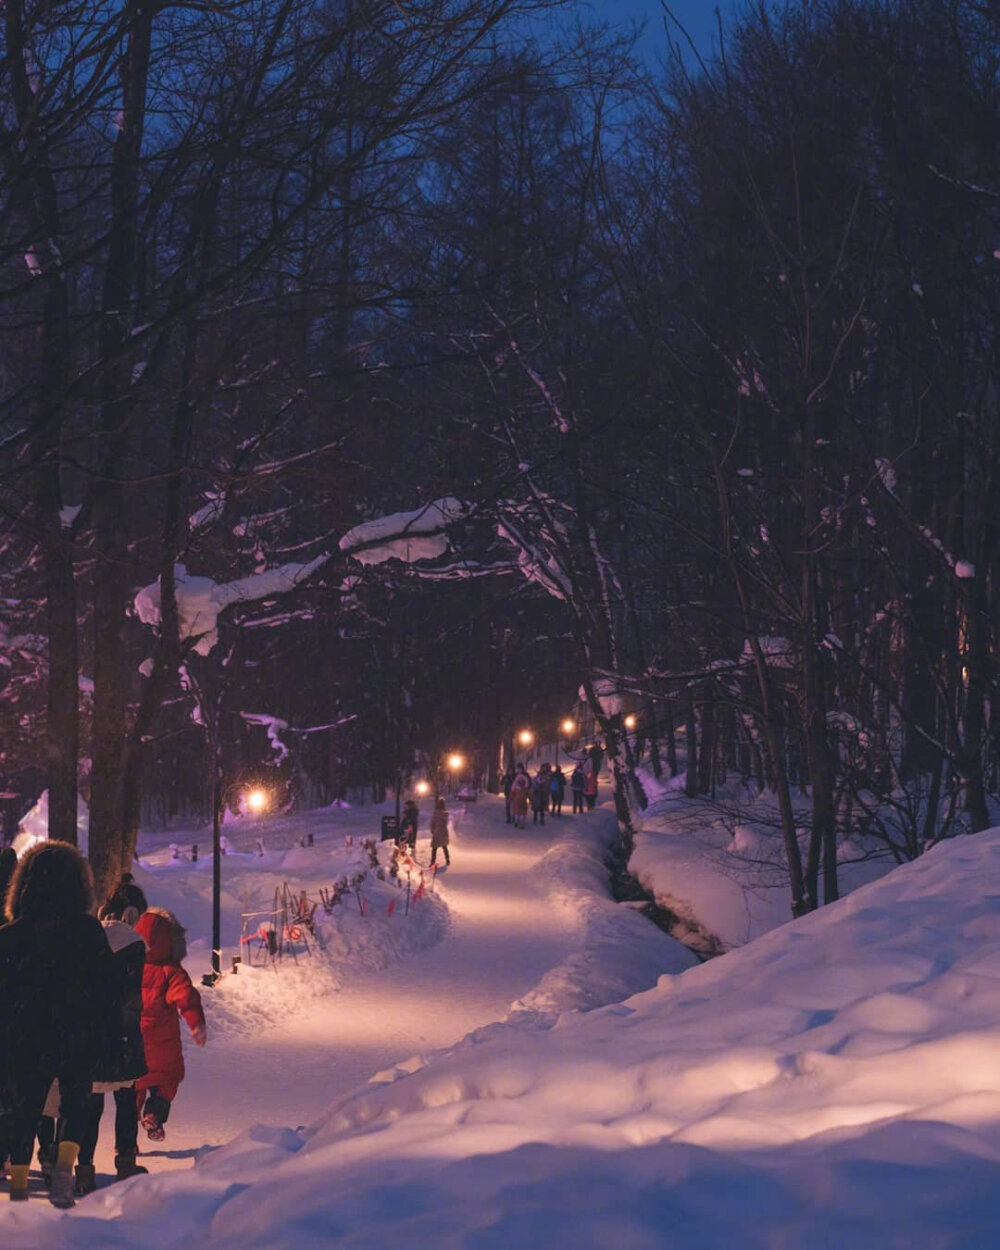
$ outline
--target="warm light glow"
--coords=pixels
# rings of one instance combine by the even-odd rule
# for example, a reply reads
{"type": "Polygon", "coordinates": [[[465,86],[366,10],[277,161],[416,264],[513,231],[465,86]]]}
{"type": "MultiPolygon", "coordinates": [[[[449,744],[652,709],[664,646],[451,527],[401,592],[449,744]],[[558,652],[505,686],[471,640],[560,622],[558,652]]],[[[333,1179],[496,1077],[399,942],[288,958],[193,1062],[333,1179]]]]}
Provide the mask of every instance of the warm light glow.
{"type": "Polygon", "coordinates": [[[448,768],[452,771],[457,771],[463,768],[465,764],[465,758],[460,754],[456,753],[449,756],[448,761],[448,768]]]}
{"type": "Polygon", "coordinates": [[[268,797],[267,792],[258,788],[247,791],[245,798],[245,802],[248,809],[255,814],[260,814],[267,808],[268,802],[268,797]]]}
{"type": "Polygon", "coordinates": [[[636,724],[636,719],[635,715],[631,714],[624,717],[624,724],[625,728],[631,730],[635,728],[636,724]]]}
{"type": "Polygon", "coordinates": [[[573,736],[576,732],[576,723],[571,719],[568,718],[563,721],[561,726],[562,732],[565,736],[573,736]]]}
{"type": "Polygon", "coordinates": [[[429,783],[425,780],[419,780],[414,787],[417,794],[423,796],[429,793],[430,788],[429,783]]]}
{"type": "Polygon", "coordinates": [[[532,731],[528,729],[522,729],[518,735],[518,740],[521,745],[527,747],[533,743],[534,739],[534,735],[532,731]]]}

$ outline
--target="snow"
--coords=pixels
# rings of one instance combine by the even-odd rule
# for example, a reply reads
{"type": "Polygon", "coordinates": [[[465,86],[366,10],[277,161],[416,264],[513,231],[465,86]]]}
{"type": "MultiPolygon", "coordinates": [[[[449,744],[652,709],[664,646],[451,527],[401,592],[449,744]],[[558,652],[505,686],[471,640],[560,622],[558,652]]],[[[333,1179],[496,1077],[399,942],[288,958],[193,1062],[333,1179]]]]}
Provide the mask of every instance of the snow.
{"type": "MultiPolygon", "coordinates": [[[[153,1174],[100,1189],[65,1215],[37,1199],[3,1213],[3,1247],[393,1247],[451,1250],[674,1250],[758,1249],[988,1250],[1000,1228],[1000,829],[946,842],[832,905],[702,964],[628,907],[608,900],[601,859],[615,828],[609,806],[517,833],[504,824],[502,802],[485,795],[465,815],[456,809],[452,867],[407,917],[380,908],[392,884],[373,883],[369,916],[344,910],[324,953],[275,970],[244,971],[206,992],[210,1046],[192,1054],[163,1149],[143,1156],[153,1174]]],[[[365,860],[359,839],[376,824],[380,809],[330,810],[268,824],[266,858],[225,857],[225,943],[233,943],[235,897],[287,878],[306,887],[365,860]]],[[[162,839],[143,834],[140,879],[151,898],[178,911],[196,941],[189,965],[204,957],[210,865],[170,860],[162,839]]],[[[693,836],[699,817],[694,803],[659,816],[675,833],[683,816],[693,836]]],[[[226,828],[233,845],[253,845],[257,822],[226,828]]],[[[102,1141],[98,1172],[108,1168],[107,1140],[102,1141]]]]}
{"type": "Polygon", "coordinates": [[[362,564],[377,564],[393,558],[409,563],[439,558],[449,550],[447,527],[463,517],[467,510],[459,499],[448,497],[430,503],[419,509],[381,517],[352,528],[340,539],[339,548],[362,564]]]}
{"type": "MultiPolygon", "coordinates": [[[[190,575],[183,564],[175,565],[175,587],[181,639],[195,638],[194,652],[208,656],[218,640],[217,617],[224,609],[236,602],[252,602],[287,593],[308,577],[327,561],[328,557],[324,553],[307,563],[289,563],[220,585],[208,577],[190,575]]],[[[136,593],[134,604],[137,615],[144,624],[158,627],[161,617],[161,588],[158,580],[136,593]]]]}
{"type": "MultiPolygon", "coordinates": [[[[36,844],[48,839],[48,790],[44,790],[34,805],[19,821],[18,831],[12,842],[12,846],[19,857],[36,844]]],[[[87,855],[89,832],[89,810],[83,796],[77,795],[77,844],[84,855],[87,855]]]]}

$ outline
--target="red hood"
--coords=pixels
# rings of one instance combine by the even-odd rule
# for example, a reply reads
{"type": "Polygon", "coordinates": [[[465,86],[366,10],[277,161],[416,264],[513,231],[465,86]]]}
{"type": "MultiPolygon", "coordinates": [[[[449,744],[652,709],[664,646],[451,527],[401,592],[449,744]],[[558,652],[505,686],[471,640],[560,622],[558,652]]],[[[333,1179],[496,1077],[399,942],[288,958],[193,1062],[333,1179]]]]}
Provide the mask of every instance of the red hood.
{"type": "Polygon", "coordinates": [[[165,916],[150,907],[137,921],[135,927],[147,944],[147,962],[156,963],[167,963],[173,961],[172,925],[165,916]]]}

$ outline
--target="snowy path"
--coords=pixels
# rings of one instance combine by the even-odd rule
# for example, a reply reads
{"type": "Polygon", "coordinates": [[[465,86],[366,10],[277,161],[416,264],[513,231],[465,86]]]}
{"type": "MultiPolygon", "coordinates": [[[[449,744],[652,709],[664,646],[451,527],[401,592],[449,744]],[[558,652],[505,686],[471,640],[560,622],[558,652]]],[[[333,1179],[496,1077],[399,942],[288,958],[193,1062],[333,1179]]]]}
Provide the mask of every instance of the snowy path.
{"type": "MultiPolygon", "coordinates": [[[[452,1044],[472,1030],[505,1017],[511,1005],[568,955],[574,936],[564,911],[548,907],[535,867],[549,847],[553,823],[517,832],[505,823],[503,802],[489,797],[466,815],[456,814],[451,868],[439,875],[437,887],[449,906],[452,921],[442,942],[380,972],[369,974],[337,993],[331,1010],[329,999],[260,1036],[224,1040],[224,1044],[186,1053],[188,1074],[177,1099],[165,1143],[142,1157],[151,1172],[189,1166],[199,1150],[224,1143],[252,1124],[302,1126],[373,1075],[417,1055],[452,1044]]],[[[99,1173],[113,1171],[109,1112],[96,1160],[99,1173]]],[[[593,812],[587,820],[612,820],[610,813],[593,812]]],[[[417,848],[423,863],[429,858],[427,842],[417,848]]]]}

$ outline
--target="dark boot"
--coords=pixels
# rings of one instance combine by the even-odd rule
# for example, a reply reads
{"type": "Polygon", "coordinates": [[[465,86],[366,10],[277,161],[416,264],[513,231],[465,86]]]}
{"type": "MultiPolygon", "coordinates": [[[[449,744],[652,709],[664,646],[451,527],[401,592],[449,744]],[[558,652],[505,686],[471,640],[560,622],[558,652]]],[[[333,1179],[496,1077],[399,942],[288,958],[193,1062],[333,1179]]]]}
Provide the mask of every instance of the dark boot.
{"type": "Polygon", "coordinates": [[[49,1198],[51,1204],[60,1209],[68,1209],[75,1205],[74,1189],[75,1185],[74,1171],[79,1151],[79,1144],[67,1140],[60,1143],[57,1150],[57,1158],[52,1174],[49,1198]]]}
{"type": "Polygon", "coordinates": [[[141,1174],[148,1174],[148,1169],[136,1163],[136,1153],[129,1154],[116,1154],[115,1159],[116,1179],[124,1179],[141,1174]]]}
{"type": "Polygon", "coordinates": [[[74,1191],[76,1196],[84,1196],[93,1192],[97,1188],[95,1170],[93,1164],[77,1164],[75,1170],[75,1184],[74,1191]]]}

